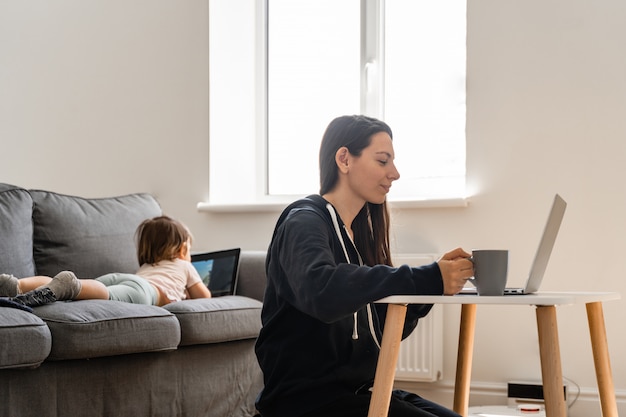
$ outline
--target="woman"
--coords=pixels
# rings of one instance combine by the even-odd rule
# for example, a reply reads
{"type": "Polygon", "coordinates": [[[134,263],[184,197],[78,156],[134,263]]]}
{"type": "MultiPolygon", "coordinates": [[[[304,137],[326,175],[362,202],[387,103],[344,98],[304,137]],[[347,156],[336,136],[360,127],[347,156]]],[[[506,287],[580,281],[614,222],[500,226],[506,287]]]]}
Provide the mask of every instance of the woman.
{"type": "MultiPolygon", "coordinates": [[[[268,282],[262,315],[263,326],[256,345],[256,353],[264,375],[265,386],[258,399],[257,406],[263,417],[291,416],[296,417],[363,417],[367,415],[387,306],[371,303],[381,298],[395,294],[456,294],[474,272],[467,251],[456,249],[444,255],[438,262],[419,268],[391,267],[389,244],[389,218],[386,205],[386,196],[393,182],[400,176],[395,166],[391,130],[384,122],[364,116],[343,116],[332,121],[324,134],[319,155],[321,184],[320,193],[297,201],[286,208],[279,218],[269,247],[266,265],[268,282]]],[[[454,412],[410,393],[395,391],[391,402],[389,416],[458,416],[454,412]]],[[[404,338],[415,328],[419,319],[430,311],[432,305],[410,305],[407,311],[404,338]]]]}

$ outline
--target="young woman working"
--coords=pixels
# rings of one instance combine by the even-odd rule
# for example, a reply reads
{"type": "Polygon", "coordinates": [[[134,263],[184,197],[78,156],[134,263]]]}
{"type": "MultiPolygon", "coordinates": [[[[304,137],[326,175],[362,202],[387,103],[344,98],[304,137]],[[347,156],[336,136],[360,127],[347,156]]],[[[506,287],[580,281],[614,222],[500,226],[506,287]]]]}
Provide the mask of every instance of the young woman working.
{"type": "MultiPolygon", "coordinates": [[[[265,385],[257,400],[257,408],[264,417],[367,417],[368,409],[387,306],[371,303],[392,294],[456,294],[473,274],[473,264],[467,258],[471,255],[460,248],[447,253],[437,262],[417,269],[405,265],[395,268],[391,266],[389,243],[389,217],[386,205],[386,196],[392,184],[400,175],[395,166],[391,130],[384,122],[364,116],[343,116],[332,121],[325,132],[320,149],[320,193],[294,202],[279,217],[269,248],[266,262],[267,284],[262,315],[263,326],[256,345],[256,353],[263,372],[265,385]]],[[[456,413],[411,393],[395,391],[391,402],[389,417],[457,417],[456,413]]],[[[404,334],[405,338],[416,327],[418,320],[430,311],[432,305],[411,305],[408,309],[404,334]]]]}

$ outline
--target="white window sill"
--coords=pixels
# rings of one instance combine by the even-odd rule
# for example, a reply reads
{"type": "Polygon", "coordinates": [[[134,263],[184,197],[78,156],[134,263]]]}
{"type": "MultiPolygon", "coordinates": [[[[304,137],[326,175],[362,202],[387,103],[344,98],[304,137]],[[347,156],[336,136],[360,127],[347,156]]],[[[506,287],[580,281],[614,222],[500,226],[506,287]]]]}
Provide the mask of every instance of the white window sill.
{"type": "MultiPolygon", "coordinates": [[[[275,212],[280,212],[292,202],[296,199],[291,200],[263,202],[222,204],[206,202],[199,202],[196,209],[201,212],[224,213],[242,213],[275,212]]],[[[453,198],[424,200],[388,201],[390,209],[409,209],[432,208],[448,208],[459,207],[457,208],[467,207],[469,203],[469,197],[457,197],[453,198]]]]}

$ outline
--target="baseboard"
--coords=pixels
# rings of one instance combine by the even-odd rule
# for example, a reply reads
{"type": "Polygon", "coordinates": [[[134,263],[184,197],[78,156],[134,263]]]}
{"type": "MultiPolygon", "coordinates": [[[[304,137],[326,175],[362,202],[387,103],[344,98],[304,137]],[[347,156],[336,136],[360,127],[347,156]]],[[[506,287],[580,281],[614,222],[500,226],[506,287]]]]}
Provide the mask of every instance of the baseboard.
{"type": "MultiPolygon", "coordinates": [[[[407,382],[399,381],[395,383],[396,388],[414,392],[430,400],[451,408],[453,404],[454,380],[443,380],[431,383],[419,382],[407,382]]],[[[568,388],[568,417],[578,417],[601,416],[601,412],[597,388],[580,387],[580,392],[570,384],[568,388]]],[[[507,383],[471,382],[469,406],[492,405],[504,405],[508,404],[507,383]]],[[[619,415],[626,415],[626,390],[615,390],[618,411],[619,415]]]]}

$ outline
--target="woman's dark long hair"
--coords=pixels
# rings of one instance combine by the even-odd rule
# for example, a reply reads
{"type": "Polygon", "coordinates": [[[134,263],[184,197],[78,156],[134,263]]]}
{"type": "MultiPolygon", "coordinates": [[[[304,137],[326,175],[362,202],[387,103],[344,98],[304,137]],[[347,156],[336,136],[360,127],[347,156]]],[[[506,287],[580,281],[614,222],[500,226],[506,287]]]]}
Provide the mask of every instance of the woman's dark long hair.
{"type": "MultiPolygon", "coordinates": [[[[380,132],[386,132],[393,139],[392,131],[387,124],[377,119],[361,115],[353,116],[342,116],[335,119],[330,123],[325,132],[321,144],[319,156],[320,178],[320,194],[323,195],[333,190],[337,184],[339,176],[338,168],[335,161],[335,156],[338,149],[345,146],[353,156],[360,156],[364,148],[370,145],[372,136],[380,132]]],[[[354,220],[351,226],[354,233],[355,244],[366,265],[386,264],[391,265],[389,246],[389,215],[386,201],[381,204],[366,203],[354,220]]]]}

